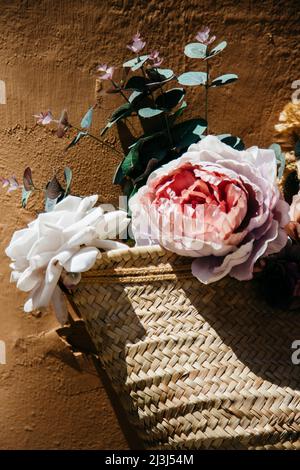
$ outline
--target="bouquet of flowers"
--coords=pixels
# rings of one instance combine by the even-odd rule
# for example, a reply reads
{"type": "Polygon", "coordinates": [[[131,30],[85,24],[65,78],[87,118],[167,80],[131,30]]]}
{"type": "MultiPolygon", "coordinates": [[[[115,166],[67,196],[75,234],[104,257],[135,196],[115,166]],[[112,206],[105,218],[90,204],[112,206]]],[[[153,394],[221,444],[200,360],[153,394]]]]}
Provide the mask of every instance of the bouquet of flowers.
{"type": "Polygon", "coordinates": [[[63,110],[59,119],[55,118],[50,110],[36,115],[39,125],[55,124],[58,138],[67,138],[74,128],[77,132],[65,148],[83,144],[83,139],[92,138],[120,155],[120,151],[108,142],[104,136],[116,125],[124,153],[112,182],[121,186],[124,195],[128,197],[128,210],[106,211],[102,206],[95,207],[97,196],[83,197],[70,194],[72,170],[65,167],[65,189],[55,175],[44,190],[38,189],[33,182],[31,168],[25,168],[22,187],[14,176],[2,181],[11,190],[22,188],[22,207],[26,206],[31,195],[37,191],[45,191],[45,210],[25,229],[15,233],[6,252],[12,261],[12,279],[20,289],[30,293],[24,308],[26,312],[53,304],[61,324],[67,320],[66,311],[58,281],[70,289],[80,281],[80,273],[90,269],[103,250],[118,249],[131,244],[133,238],[137,246],[157,244],[177,254],[193,258],[192,274],[205,285],[229,275],[241,281],[252,279],[254,273],[261,277],[263,289],[271,302],[283,306],[292,305],[300,293],[299,244],[300,231],[299,181],[289,195],[291,206],[286,202],[278,185],[284,176],[285,158],[278,144],[274,144],[268,149],[253,147],[246,149],[241,138],[225,133],[218,135],[209,135],[208,101],[211,89],[228,85],[236,81],[238,76],[231,72],[214,78],[210,66],[215,56],[227,48],[226,40],[214,46],[216,38],[207,27],[196,34],[195,41],[185,45],[184,54],[199,65],[200,71],[186,71],[180,74],[162,66],[164,60],[156,50],[145,53],[146,43],[140,34],[136,34],[128,48],[134,56],[124,62],[121,68],[105,64],[99,65],[97,82],[106,82],[106,94],[119,95],[123,102],[110,116],[105,126],[96,134],[91,132],[94,110],[102,104],[99,99],[89,108],[78,127],[71,123],[67,111],[63,110]],[[201,87],[204,115],[184,120],[189,87],[201,87]],[[269,294],[276,284],[281,287],[276,294],[269,294]],[[138,131],[132,132],[132,123],[138,131]]]}

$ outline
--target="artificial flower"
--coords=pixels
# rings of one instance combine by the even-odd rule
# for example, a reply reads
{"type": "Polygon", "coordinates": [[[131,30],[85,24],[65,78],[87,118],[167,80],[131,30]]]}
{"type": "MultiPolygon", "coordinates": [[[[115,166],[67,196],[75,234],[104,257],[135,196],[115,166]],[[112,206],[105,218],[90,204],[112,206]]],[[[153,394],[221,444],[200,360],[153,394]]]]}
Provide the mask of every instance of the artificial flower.
{"type": "Polygon", "coordinates": [[[2,187],[5,188],[7,187],[7,193],[9,193],[18,189],[21,188],[15,176],[13,176],[9,178],[1,178],[2,182],[2,187]]]}
{"type": "Polygon", "coordinates": [[[208,136],[196,144],[191,145],[186,153],[153,172],[144,186],[130,199],[130,207],[132,214],[132,228],[137,244],[149,244],[157,243],[179,255],[195,257],[192,266],[193,273],[202,283],[210,283],[218,280],[228,274],[237,279],[242,280],[252,279],[254,265],[259,258],[280,251],[285,245],[288,239],[283,227],[289,222],[289,206],[282,198],[276,183],[276,158],[273,149],[265,150],[253,147],[243,151],[236,150],[223,143],[216,136],[208,136]]]}
{"type": "Polygon", "coordinates": [[[300,241],[300,192],[297,193],[299,194],[294,195],[292,201],[289,212],[290,217],[291,221],[285,226],[285,229],[288,235],[292,240],[296,241],[300,241]]]}
{"type": "Polygon", "coordinates": [[[97,70],[104,73],[99,78],[99,79],[104,80],[112,80],[114,72],[114,67],[112,66],[108,66],[107,64],[103,64],[99,66],[97,70]]]}
{"type": "Polygon", "coordinates": [[[52,114],[50,110],[46,111],[48,112],[42,112],[38,115],[34,115],[35,118],[37,118],[37,123],[39,124],[46,125],[51,123],[54,119],[52,114]]]}
{"type": "Polygon", "coordinates": [[[294,150],[295,145],[300,136],[300,103],[289,102],[284,108],[279,117],[279,123],[275,124],[275,129],[278,133],[277,141],[278,141],[284,150],[289,151],[294,150]]]}
{"type": "Polygon", "coordinates": [[[162,64],[163,60],[164,59],[160,57],[159,52],[160,51],[155,50],[150,53],[149,58],[152,62],[153,67],[158,67],[162,64]]]}
{"type": "Polygon", "coordinates": [[[145,47],[146,43],[141,37],[139,32],[133,36],[132,43],[131,45],[127,45],[128,50],[129,49],[136,54],[137,54],[145,47]]]}
{"type": "Polygon", "coordinates": [[[206,26],[207,27],[204,27],[202,31],[199,31],[195,37],[196,40],[201,43],[205,45],[209,45],[216,40],[216,36],[211,36],[210,38],[210,28],[206,26]]]}
{"type": "Polygon", "coordinates": [[[84,198],[69,196],[57,204],[52,212],[42,213],[24,229],[15,232],[6,251],[7,256],[11,258],[11,281],[16,282],[19,289],[29,293],[29,297],[24,306],[25,313],[39,308],[46,307],[52,302],[58,319],[63,325],[67,318],[67,312],[61,290],[58,286],[58,282],[61,276],[68,287],[74,285],[80,281],[80,273],[87,271],[92,267],[100,253],[99,249],[108,250],[120,247],[124,248],[124,244],[108,239],[115,238],[127,227],[128,220],[124,211],[113,211],[105,213],[101,206],[95,207],[98,196],[93,196],[84,198]]]}

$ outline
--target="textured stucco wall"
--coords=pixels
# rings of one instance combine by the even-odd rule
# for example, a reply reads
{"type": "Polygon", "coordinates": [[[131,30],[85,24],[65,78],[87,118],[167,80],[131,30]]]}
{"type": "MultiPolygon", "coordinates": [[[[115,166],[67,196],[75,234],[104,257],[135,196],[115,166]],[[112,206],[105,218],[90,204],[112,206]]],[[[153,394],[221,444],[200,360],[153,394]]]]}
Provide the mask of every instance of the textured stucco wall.
{"type": "MultiPolygon", "coordinates": [[[[203,24],[208,24],[218,37],[228,41],[229,47],[214,60],[212,73],[216,75],[227,72],[238,73],[240,80],[231,86],[213,90],[210,102],[211,131],[219,133],[227,132],[244,137],[246,144],[268,145],[272,142],[273,127],[279,112],[290,97],[292,80],[300,79],[299,29],[299,0],[270,1],[148,0],[0,0],[0,79],[7,83],[7,105],[0,105],[0,175],[5,176],[15,173],[20,179],[25,165],[30,165],[38,182],[44,182],[57,170],[69,165],[75,173],[74,191],[82,194],[99,193],[104,201],[115,201],[118,192],[110,183],[117,157],[95,142],[85,141],[67,153],[63,152],[66,141],[55,138],[49,130],[35,126],[32,114],[50,107],[56,115],[65,106],[76,123],[94,99],[95,66],[101,62],[119,62],[128,55],[125,47],[134,32],[140,29],[152,48],[159,48],[165,57],[165,65],[179,72],[198,65],[195,60],[189,65],[182,53],[183,46],[203,24]]],[[[32,213],[20,209],[18,196],[14,193],[10,196],[0,191],[1,266],[0,271],[0,340],[6,341],[8,364],[0,366],[0,449],[61,448],[126,448],[126,443],[103,387],[93,368],[81,358],[74,359],[55,334],[56,322],[50,314],[26,316],[22,311],[24,296],[9,285],[9,271],[3,251],[13,231],[31,219],[32,213]]],[[[204,115],[202,95],[189,90],[187,99],[192,102],[191,111],[204,115]]],[[[103,102],[103,110],[97,112],[97,120],[100,128],[113,105],[106,96],[103,102]]],[[[107,139],[113,144],[117,138],[111,132],[107,139]]]]}

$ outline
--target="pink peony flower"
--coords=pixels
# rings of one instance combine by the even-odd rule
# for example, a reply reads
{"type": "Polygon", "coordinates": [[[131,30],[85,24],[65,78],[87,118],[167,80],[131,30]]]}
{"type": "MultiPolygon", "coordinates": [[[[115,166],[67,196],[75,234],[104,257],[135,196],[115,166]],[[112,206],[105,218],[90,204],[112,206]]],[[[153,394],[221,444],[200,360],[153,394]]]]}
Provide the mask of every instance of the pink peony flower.
{"type": "Polygon", "coordinates": [[[210,28],[206,26],[207,27],[204,27],[202,31],[198,32],[195,38],[197,41],[205,45],[209,45],[216,40],[216,36],[209,36],[210,34],[210,28]]]}
{"type": "Polygon", "coordinates": [[[99,77],[102,80],[112,80],[114,71],[114,67],[113,66],[109,67],[109,66],[105,64],[101,64],[97,69],[97,71],[103,72],[103,75],[99,77]]]}
{"type": "Polygon", "coordinates": [[[181,255],[195,257],[192,266],[193,273],[202,283],[210,283],[218,280],[228,274],[237,279],[242,280],[252,279],[254,265],[259,258],[280,251],[285,245],[288,239],[283,227],[289,222],[289,206],[281,197],[276,181],[276,159],[273,150],[262,150],[254,146],[244,151],[238,151],[221,142],[217,137],[207,136],[201,141],[190,146],[187,152],[179,158],[170,162],[152,173],[147,182],[130,201],[130,207],[132,214],[132,230],[137,244],[149,244],[158,243],[167,249],[181,255]]]}
{"type": "Polygon", "coordinates": [[[146,43],[141,37],[139,32],[133,36],[132,43],[131,45],[127,45],[128,50],[129,49],[136,54],[137,54],[145,47],[146,43]]]}

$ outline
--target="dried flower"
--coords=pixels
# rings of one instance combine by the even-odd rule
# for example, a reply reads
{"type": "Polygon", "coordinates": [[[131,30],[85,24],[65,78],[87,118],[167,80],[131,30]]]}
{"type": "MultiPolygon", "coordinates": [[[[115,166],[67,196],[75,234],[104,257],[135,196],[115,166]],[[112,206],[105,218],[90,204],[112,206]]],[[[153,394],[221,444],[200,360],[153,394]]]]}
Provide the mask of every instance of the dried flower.
{"type": "Polygon", "coordinates": [[[102,80],[112,80],[114,71],[114,67],[112,66],[109,67],[107,64],[101,64],[97,69],[97,71],[102,72],[103,72],[103,76],[102,74],[99,78],[102,80]]]}
{"type": "Polygon", "coordinates": [[[46,125],[51,123],[54,119],[52,114],[50,110],[46,111],[48,112],[42,112],[38,115],[34,115],[35,118],[37,118],[37,123],[39,124],[46,125]]]}
{"type": "Polygon", "coordinates": [[[2,182],[2,186],[3,188],[7,187],[7,193],[9,193],[18,189],[21,187],[18,182],[15,176],[13,176],[9,178],[1,178],[2,182]]]}
{"type": "Polygon", "coordinates": [[[159,67],[163,61],[163,57],[162,59],[159,55],[159,51],[155,50],[150,53],[149,58],[153,63],[154,68],[155,67],[159,67]]]}
{"type": "Polygon", "coordinates": [[[137,54],[145,47],[146,43],[141,37],[139,32],[133,36],[132,43],[131,45],[127,45],[127,48],[137,54]]]}
{"type": "Polygon", "coordinates": [[[195,37],[197,41],[205,45],[209,45],[216,40],[216,36],[211,36],[210,38],[210,28],[206,26],[206,27],[203,28],[201,32],[200,30],[195,37]]]}

